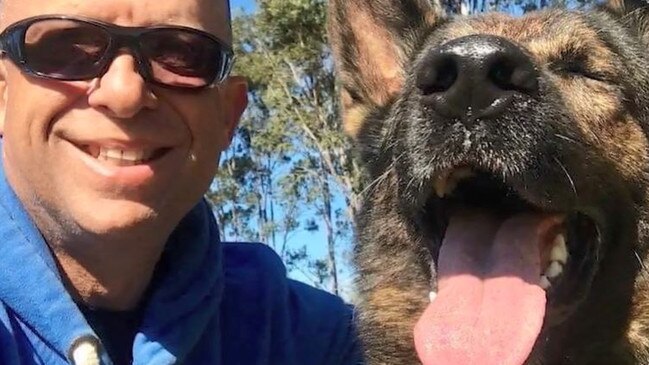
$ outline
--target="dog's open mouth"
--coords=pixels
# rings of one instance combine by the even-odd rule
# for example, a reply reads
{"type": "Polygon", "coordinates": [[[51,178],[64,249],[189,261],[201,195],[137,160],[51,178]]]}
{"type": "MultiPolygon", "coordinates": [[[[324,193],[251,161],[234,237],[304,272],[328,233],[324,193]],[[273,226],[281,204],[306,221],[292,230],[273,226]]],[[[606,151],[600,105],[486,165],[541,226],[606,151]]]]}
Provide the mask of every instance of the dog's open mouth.
{"type": "Polygon", "coordinates": [[[554,309],[579,302],[587,292],[596,267],[600,237],[596,223],[580,212],[544,211],[520,196],[517,190],[492,174],[464,167],[443,173],[436,180],[421,220],[437,239],[430,245],[436,277],[431,294],[431,303],[415,327],[415,340],[418,353],[424,365],[441,364],[522,365],[527,360],[544,324],[551,320],[546,314],[554,309]]]}

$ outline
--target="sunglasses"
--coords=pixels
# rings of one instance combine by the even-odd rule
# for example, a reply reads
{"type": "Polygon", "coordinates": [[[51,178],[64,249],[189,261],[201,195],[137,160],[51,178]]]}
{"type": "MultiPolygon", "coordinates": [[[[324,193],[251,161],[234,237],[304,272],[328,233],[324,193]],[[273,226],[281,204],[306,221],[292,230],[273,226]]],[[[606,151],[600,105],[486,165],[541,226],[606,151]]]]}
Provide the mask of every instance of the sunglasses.
{"type": "Polygon", "coordinates": [[[124,27],[88,19],[64,16],[39,16],[22,20],[7,27],[0,35],[0,52],[8,57],[25,73],[44,78],[67,81],[90,80],[101,76],[107,71],[116,55],[124,48],[128,49],[136,61],[138,71],[146,82],[177,89],[198,89],[208,87],[221,82],[229,75],[233,62],[233,49],[223,41],[208,33],[190,27],[176,26],[124,27]]]}

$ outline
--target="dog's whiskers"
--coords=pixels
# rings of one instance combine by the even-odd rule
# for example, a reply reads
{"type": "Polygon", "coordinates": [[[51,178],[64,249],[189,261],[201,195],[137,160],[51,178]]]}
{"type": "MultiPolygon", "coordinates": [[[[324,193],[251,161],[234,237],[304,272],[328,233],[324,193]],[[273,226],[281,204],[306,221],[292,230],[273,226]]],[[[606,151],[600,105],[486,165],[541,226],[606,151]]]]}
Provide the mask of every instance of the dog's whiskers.
{"type": "Polygon", "coordinates": [[[640,265],[642,271],[642,275],[645,276],[645,279],[649,279],[649,271],[644,263],[642,259],[638,253],[637,250],[634,250],[634,254],[636,258],[640,265]]]}
{"type": "Polygon", "coordinates": [[[581,145],[582,144],[578,141],[570,137],[560,134],[556,133],[558,134],[555,134],[556,137],[560,138],[572,143],[579,145],[581,145]]]}
{"type": "Polygon", "coordinates": [[[573,179],[561,161],[555,157],[554,159],[561,168],[565,174],[568,180],[575,195],[575,197],[578,197],[578,193],[573,179]]]}
{"type": "Polygon", "coordinates": [[[406,154],[403,152],[394,159],[386,169],[384,173],[379,176],[366,186],[359,194],[359,196],[365,196],[365,194],[372,192],[373,189],[378,186],[387,179],[391,172],[393,172],[397,162],[406,154]]]}

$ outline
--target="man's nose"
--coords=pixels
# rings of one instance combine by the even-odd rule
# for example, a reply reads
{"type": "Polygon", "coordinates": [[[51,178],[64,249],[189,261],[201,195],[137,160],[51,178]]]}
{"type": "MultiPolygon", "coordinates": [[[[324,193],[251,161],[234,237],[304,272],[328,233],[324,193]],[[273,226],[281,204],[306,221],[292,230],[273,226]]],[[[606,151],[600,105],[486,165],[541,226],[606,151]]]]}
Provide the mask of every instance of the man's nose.
{"type": "Polygon", "coordinates": [[[144,109],[154,109],[157,105],[157,99],[139,72],[135,58],[131,55],[125,53],[117,55],[104,75],[100,76],[89,95],[89,105],[93,107],[107,110],[113,116],[119,118],[132,118],[144,109]]]}

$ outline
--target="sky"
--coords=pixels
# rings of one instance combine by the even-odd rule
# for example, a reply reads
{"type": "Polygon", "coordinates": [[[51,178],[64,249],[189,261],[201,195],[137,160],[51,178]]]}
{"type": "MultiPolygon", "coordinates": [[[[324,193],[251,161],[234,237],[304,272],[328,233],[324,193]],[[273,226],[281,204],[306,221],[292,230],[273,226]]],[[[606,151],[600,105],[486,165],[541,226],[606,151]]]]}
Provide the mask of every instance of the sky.
{"type": "Polygon", "coordinates": [[[250,12],[254,10],[256,6],[255,4],[255,0],[230,0],[231,2],[231,8],[233,13],[235,14],[238,12],[242,9],[246,12],[250,12]]]}

